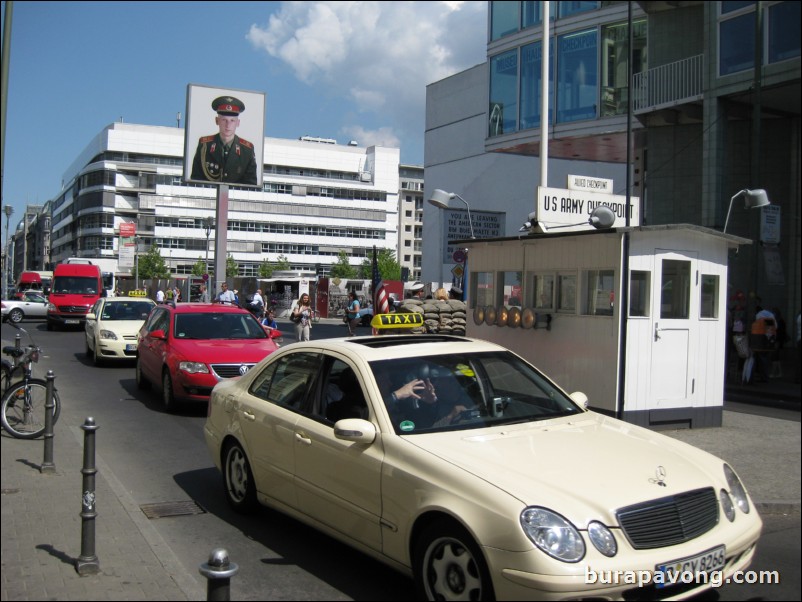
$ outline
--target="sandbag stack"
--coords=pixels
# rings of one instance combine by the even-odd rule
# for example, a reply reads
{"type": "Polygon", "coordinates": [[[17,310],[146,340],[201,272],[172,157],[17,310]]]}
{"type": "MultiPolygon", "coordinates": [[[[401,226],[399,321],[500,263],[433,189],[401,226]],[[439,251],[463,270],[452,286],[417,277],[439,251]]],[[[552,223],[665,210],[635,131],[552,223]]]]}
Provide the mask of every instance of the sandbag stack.
{"type": "Polygon", "coordinates": [[[463,336],[466,332],[466,304],[460,300],[453,300],[441,301],[430,299],[425,300],[415,299],[406,299],[402,303],[398,311],[405,313],[418,313],[423,314],[425,328],[412,329],[416,333],[426,332],[430,333],[451,334],[463,336]]]}

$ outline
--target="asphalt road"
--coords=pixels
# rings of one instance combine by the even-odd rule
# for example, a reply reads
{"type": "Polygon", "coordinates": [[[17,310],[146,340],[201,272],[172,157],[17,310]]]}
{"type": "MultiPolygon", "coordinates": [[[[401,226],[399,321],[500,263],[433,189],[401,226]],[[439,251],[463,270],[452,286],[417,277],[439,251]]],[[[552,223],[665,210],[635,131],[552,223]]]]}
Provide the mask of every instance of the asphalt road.
{"type": "MultiPolygon", "coordinates": [[[[241,569],[232,582],[232,599],[348,600],[408,600],[413,598],[412,580],[277,512],[264,509],[255,517],[243,517],[232,512],[225,501],[220,476],[211,461],[201,433],[206,411],[206,406],[185,406],[177,415],[163,412],[157,393],[137,390],[133,364],[97,368],[84,355],[83,332],[46,332],[44,323],[24,323],[46,352],[45,365],[54,371],[63,406],[59,425],[76,437],[82,436],[79,427],[88,416],[94,417],[99,429],[97,435],[98,469],[112,482],[118,495],[125,496],[136,506],[153,503],[194,501],[198,507],[197,514],[150,519],[154,541],[204,592],[206,585],[197,570],[213,548],[224,547],[241,569]]],[[[780,584],[728,585],[704,595],[701,599],[744,600],[775,600],[800,599],[800,515],[764,515],[765,529],[752,570],[779,571],[780,584]]],[[[313,326],[313,339],[346,335],[343,323],[320,323],[313,326]]],[[[289,322],[281,324],[292,339],[289,322]]]]}

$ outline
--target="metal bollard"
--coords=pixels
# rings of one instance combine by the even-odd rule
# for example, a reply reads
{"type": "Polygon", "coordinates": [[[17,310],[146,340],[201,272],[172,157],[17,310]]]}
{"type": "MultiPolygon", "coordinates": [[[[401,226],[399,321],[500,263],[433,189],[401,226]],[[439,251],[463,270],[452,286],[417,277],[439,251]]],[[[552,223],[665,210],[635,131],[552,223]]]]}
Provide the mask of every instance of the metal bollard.
{"type": "Polygon", "coordinates": [[[200,574],[207,579],[207,601],[226,602],[230,600],[230,578],[236,575],[239,569],[238,564],[230,562],[228,552],[223,548],[215,548],[210,554],[208,562],[200,565],[199,570],[200,574]]]}
{"type": "Polygon", "coordinates": [[[49,370],[46,377],[45,429],[44,432],[44,455],[42,464],[40,467],[40,473],[55,473],[55,465],[53,460],[54,450],[54,433],[53,414],[55,406],[54,395],[54,383],[55,377],[53,371],[49,370]]]}
{"type": "Polygon", "coordinates": [[[97,515],[96,511],[95,486],[95,476],[97,472],[95,465],[95,431],[99,428],[92,417],[87,417],[81,428],[85,431],[84,446],[84,464],[81,471],[83,475],[82,498],[82,512],[81,553],[76,562],[76,570],[80,576],[95,574],[99,573],[99,563],[95,551],[95,519],[97,515]]]}

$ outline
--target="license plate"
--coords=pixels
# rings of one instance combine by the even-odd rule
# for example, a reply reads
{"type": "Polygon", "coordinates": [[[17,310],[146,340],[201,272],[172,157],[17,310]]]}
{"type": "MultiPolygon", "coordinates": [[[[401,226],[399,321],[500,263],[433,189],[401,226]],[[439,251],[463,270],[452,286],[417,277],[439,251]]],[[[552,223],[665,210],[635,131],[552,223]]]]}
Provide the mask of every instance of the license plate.
{"type": "Polygon", "coordinates": [[[66,319],[65,322],[65,324],[79,324],[80,322],[79,320],[75,319],[66,319]]]}
{"type": "Polygon", "coordinates": [[[661,584],[656,581],[655,586],[660,588],[680,583],[684,583],[683,579],[688,574],[695,575],[701,573],[707,573],[723,568],[725,564],[725,546],[722,545],[693,556],[678,559],[655,566],[655,573],[662,573],[664,578],[661,584]]]}
{"type": "Polygon", "coordinates": [[[128,351],[136,351],[137,349],[137,344],[127,344],[125,350],[128,351]]]}

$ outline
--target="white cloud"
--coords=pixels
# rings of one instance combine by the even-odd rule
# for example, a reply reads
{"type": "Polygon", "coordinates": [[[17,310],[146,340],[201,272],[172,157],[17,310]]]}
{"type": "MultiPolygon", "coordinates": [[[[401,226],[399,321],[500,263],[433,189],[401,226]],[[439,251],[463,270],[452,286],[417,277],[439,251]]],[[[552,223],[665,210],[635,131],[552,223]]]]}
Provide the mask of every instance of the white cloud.
{"type": "MultiPolygon", "coordinates": [[[[376,2],[333,1],[329,2],[283,2],[265,26],[252,25],[247,37],[254,46],[287,65],[300,81],[352,103],[353,111],[341,117],[361,122],[343,124],[341,129],[366,133],[365,122],[369,121],[374,135],[399,139],[416,138],[422,141],[425,115],[425,89],[427,85],[485,60],[486,19],[486,2],[376,2]]],[[[354,136],[362,144],[367,144],[365,138],[354,136]]]]}

